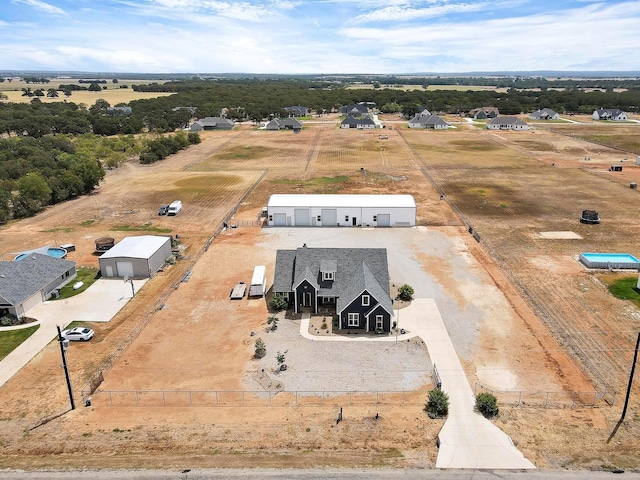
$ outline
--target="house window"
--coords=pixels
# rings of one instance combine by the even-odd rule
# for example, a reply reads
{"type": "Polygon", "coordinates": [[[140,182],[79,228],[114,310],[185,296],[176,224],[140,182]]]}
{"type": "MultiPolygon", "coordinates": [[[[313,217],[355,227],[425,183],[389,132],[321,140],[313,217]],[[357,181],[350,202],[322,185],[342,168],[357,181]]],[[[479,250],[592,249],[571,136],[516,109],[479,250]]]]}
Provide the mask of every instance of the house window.
{"type": "Polygon", "coordinates": [[[370,304],[370,296],[368,295],[363,295],[362,298],[362,306],[369,306],[370,304]]]}
{"type": "Polygon", "coordinates": [[[334,280],[334,272],[323,272],[323,280],[334,280]]]}
{"type": "Polygon", "coordinates": [[[347,214],[345,217],[345,222],[348,222],[349,221],[349,217],[347,214]]]}
{"type": "Polygon", "coordinates": [[[322,297],[322,300],[323,304],[333,304],[335,300],[334,297],[322,297]]]}
{"type": "Polygon", "coordinates": [[[376,330],[383,329],[383,315],[376,315],[376,330]]]}
{"type": "Polygon", "coordinates": [[[357,313],[348,313],[348,326],[351,327],[358,327],[359,325],[359,314],[357,313]]]}

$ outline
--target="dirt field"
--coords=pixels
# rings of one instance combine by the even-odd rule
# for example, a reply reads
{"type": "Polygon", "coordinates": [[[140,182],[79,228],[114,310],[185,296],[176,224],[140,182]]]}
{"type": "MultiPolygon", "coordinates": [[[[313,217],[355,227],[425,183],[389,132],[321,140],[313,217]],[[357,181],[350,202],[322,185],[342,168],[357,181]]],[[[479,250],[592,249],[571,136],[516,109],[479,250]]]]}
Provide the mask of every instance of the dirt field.
{"type": "MultiPolygon", "coordinates": [[[[271,193],[410,193],[417,199],[419,224],[437,232],[444,247],[417,255],[414,262],[429,276],[452,325],[464,338],[456,346],[471,384],[480,383],[495,390],[500,403],[501,391],[572,392],[617,392],[613,408],[600,399],[597,408],[528,408],[501,404],[501,416],[495,421],[537,467],[640,469],[636,450],[640,417],[637,387],[634,391],[627,418],[610,439],[619,418],[640,318],[637,309],[608,295],[597,273],[586,271],[575,259],[582,250],[639,253],[638,192],[627,185],[640,178],[640,168],[625,159],[629,154],[540,129],[533,132],[489,132],[463,123],[447,132],[413,131],[395,124],[385,141],[375,132],[340,131],[337,118],[307,125],[300,134],[257,131],[247,125],[230,132],[206,132],[202,143],[152,166],[130,164],[110,173],[95,194],[49,209],[36,217],[4,226],[0,231],[0,252],[6,260],[11,252],[51,244],[74,243],[78,249],[68,257],[82,265],[98,266],[92,247],[96,237],[154,233],[178,235],[186,248],[184,258],[152,279],[110,324],[96,326],[95,340],[70,350],[74,390],[78,393],[102,362],[147,318],[150,323],[105,376],[104,390],[238,390],[246,388],[246,374],[254,368],[252,331],[264,332],[267,310],[263,300],[228,301],[229,288],[240,279],[248,279],[254,264],[265,264],[271,272],[275,258],[263,258],[260,228],[251,226],[271,193]],[[253,185],[257,185],[232,220],[241,225],[222,234],[205,253],[204,246],[221,221],[253,185]],[[180,197],[186,208],[176,217],[156,217],[157,206],[180,197]],[[579,224],[580,211],[587,208],[599,210],[603,222],[594,226],[579,224]],[[459,270],[464,262],[473,272],[472,280],[460,281],[459,270]],[[621,159],[625,167],[620,174],[606,171],[621,159]],[[573,231],[573,239],[539,233],[573,231]],[[186,270],[193,272],[188,283],[179,283],[186,270]],[[468,234],[470,224],[480,241],[468,234]],[[155,312],[160,299],[165,307],[155,312]]],[[[141,407],[96,405],[66,413],[68,402],[56,343],[52,343],[0,390],[1,467],[26,468],[66,466],[88,467],[201,466],[358,466],[433,467],[437,453],[435,439],[442,422],[429,420],[418,404],[351,405],[345,409],[345,420],[336,426],[336,405],[263,407],[141,407]]]]}

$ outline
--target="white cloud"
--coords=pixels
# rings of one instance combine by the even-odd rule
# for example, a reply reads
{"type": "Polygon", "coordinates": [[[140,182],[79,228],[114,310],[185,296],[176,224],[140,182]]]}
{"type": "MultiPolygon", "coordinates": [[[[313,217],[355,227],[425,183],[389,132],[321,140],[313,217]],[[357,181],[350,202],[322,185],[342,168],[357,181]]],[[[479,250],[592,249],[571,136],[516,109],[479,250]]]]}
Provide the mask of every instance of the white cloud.
{"type": "Polygon", "coordinates": [[[67,14],[65,11],[58,7],[42,1],[40,0],[12,0],[12,3],[19,4],[23,4],[31,7],[35,9],[48,14],[62,16],[66,16],[67,14]]]}
{"type": "Polygon", "coordinates": [[[381,22],[396,21],[410,21],[428,18],[438,17],[454,13],[465,13],[481,11],[487,8],[487,3],[466,4],[447,4],[430,6],[423,8],[406,5],[389,6],[367,13],[356,16],[353,23],[381,22]]]}

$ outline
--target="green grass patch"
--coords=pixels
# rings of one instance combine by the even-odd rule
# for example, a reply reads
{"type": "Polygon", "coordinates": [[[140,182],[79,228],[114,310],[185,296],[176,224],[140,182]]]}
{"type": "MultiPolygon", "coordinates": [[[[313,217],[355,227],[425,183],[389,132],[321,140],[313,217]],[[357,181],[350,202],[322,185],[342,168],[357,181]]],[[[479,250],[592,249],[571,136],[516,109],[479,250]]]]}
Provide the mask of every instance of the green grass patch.
{"type": "Polygon", "coordinates": [[[640,307],[640,292],[637,288],[638,278],[636,275],[631,277],[626,277],[610,279],[605,277],[604,280],[607,283],[609,292],[616,298],[633,302],[636,306],[640,307]]]}
{"type": "Polygon", "coordinates": [[[4,358],[28,338],[41,326],[39,325],[36,325],[18,330],[2,331],[0,333],[0,360],[4,359],[4,358]]]}
{"type": "Polygon", "coordinates": [[[271,155],[274,149],[266,148],[263,146],[234,146],[213,155],[212,158],[223,160],[247,160],[263,158],[271,155]]]}
{"type": "Polygon", "coordinates": [[[140,225],[142,226],[120,225],[110,228],[110,231],[135,232],[141,231],[145,232],[164,233],[171,233],[173,229],[163,228],[159,228],[150,226],[140,225]]]}
{"type": "Polygon", "coordinates": [[[81,223],[80,225],[84,227],[90,226],[94,224],[95,222],[95,220],[91,219],[93,220],[87,220],[81,223]]]}
{"type": "Polygon", "coordinates": [[[69,233],[74,231],[75,230],[71,227],[66,227],[64,228],[56,228],[45,230],[42,231],[45,233],[53,233],[60,232],[69,233]]]}
{"type": "Polygon", "coordinates": [[[63,299],[71,297],[83,292],[84,291],[99,278],[99,270],[95,268],[83,267],[77,268],[77,277],[71,282],[60,289],[60,295],[57,299],[63,299]],[[76,290],[73,290],[73,285],[79,281],[83,281],[83,286],[76,290]]]}

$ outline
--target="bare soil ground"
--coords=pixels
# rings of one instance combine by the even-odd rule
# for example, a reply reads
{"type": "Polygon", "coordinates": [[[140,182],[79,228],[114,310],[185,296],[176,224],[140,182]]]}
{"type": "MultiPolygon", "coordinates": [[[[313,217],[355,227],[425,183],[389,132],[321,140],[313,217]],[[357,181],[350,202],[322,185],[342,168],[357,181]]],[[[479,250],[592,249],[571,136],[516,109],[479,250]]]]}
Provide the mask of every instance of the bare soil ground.
{"type": "MultiPolygon", "coordinates": [[[[637,442],[640,433],[638,389],[634,389],[627,420],[616,429],[640,318],[637,309],[610,296],[598,276],[575,261],[580,251],[637,252],[639,193],[622,183],[640,178],[640,168],[625,162],[624,178],[606,169],[629,154],[540,129],[533,132],[490,132],[463,124],[448,132],[411,131],[400,125],[389,131],[389,140],[379,140],[377,133],[339,130],[337,118],[308,125],[301,133],[256,131],[247,125],[230,132],[206,132],[202,143],[152,166],[130,164],[110,173],[94,195],[53,207],[33,218],[9,224],[0,230],[0,252],[7,261],[13,252],[48,244],[75,243],[77,250],[68,256],[82,265],[98,266],[92,245],[96,237],[154,233],[179,235],[186,248],[184,258],[152,279],[110,324],[97,326],[96,339],[71,351],[73,389],[78,392],[102,362],[124,342],[138,323],[152,315],[149,324],[107,375],[103,389],[241,389],[243,374],[252,361],[253,339],[245,332],[264,328],[267,311],[264,300],[228,301],[229,289],[239,280],[250,278],[252,264],[266,264],[271,271],[274,259],[261,259],[255,246],[259,229],[238,227],[218,238],[206,252],[203,246],[220,222],[267,169],[266,176],[243,203],[233,219],[254,222],[271,193],[410,193],[417,199],[419,224],[444,229],[463,257],[470,255],[479,266],[484,291],[501,290],[505,304],[484,303],[485,316],[464,366],[471,382],[509,381],[509,370],[517,371],[520,390],[603,391],[604,384],[618,392],[613,408],[600,401],[597,408],[551,409],[503,406],[496,424],[511,436],[524,454],[540,467],[639,469],[637,442]],[[156,217],[157,206],[180,197],[186,206],[177,217],[156,217]],[[599,226],[579,224],[581,209],[598,209],[603,220],[599,226]],[[574,231],[583,239],[541,239],[542,231],[574,231]],[[179,283],[187,270],[193,271],[189,283],[179,283]],[[479,243],[466,231],[469,224],[478,235],[479,243]],[[156,311],[160,299],[165,307],[156,311]]],[[[333,466],[434,466],[437,450],[434,441],[443,422],[429,420],[418,405],[355,405],[345,410],[345,421],[336,425],[336,405],[295,407],[120,407],[96,405],[66,413],[68,401],[56,343],[50,344],[0,390],[1,466],[17,468],[64,467],[333,466]]],[[[458,305],[477,308],[474,289],[457,286],[453,270],[439,269],[436,257],[419,260],[458,305]]]]}

